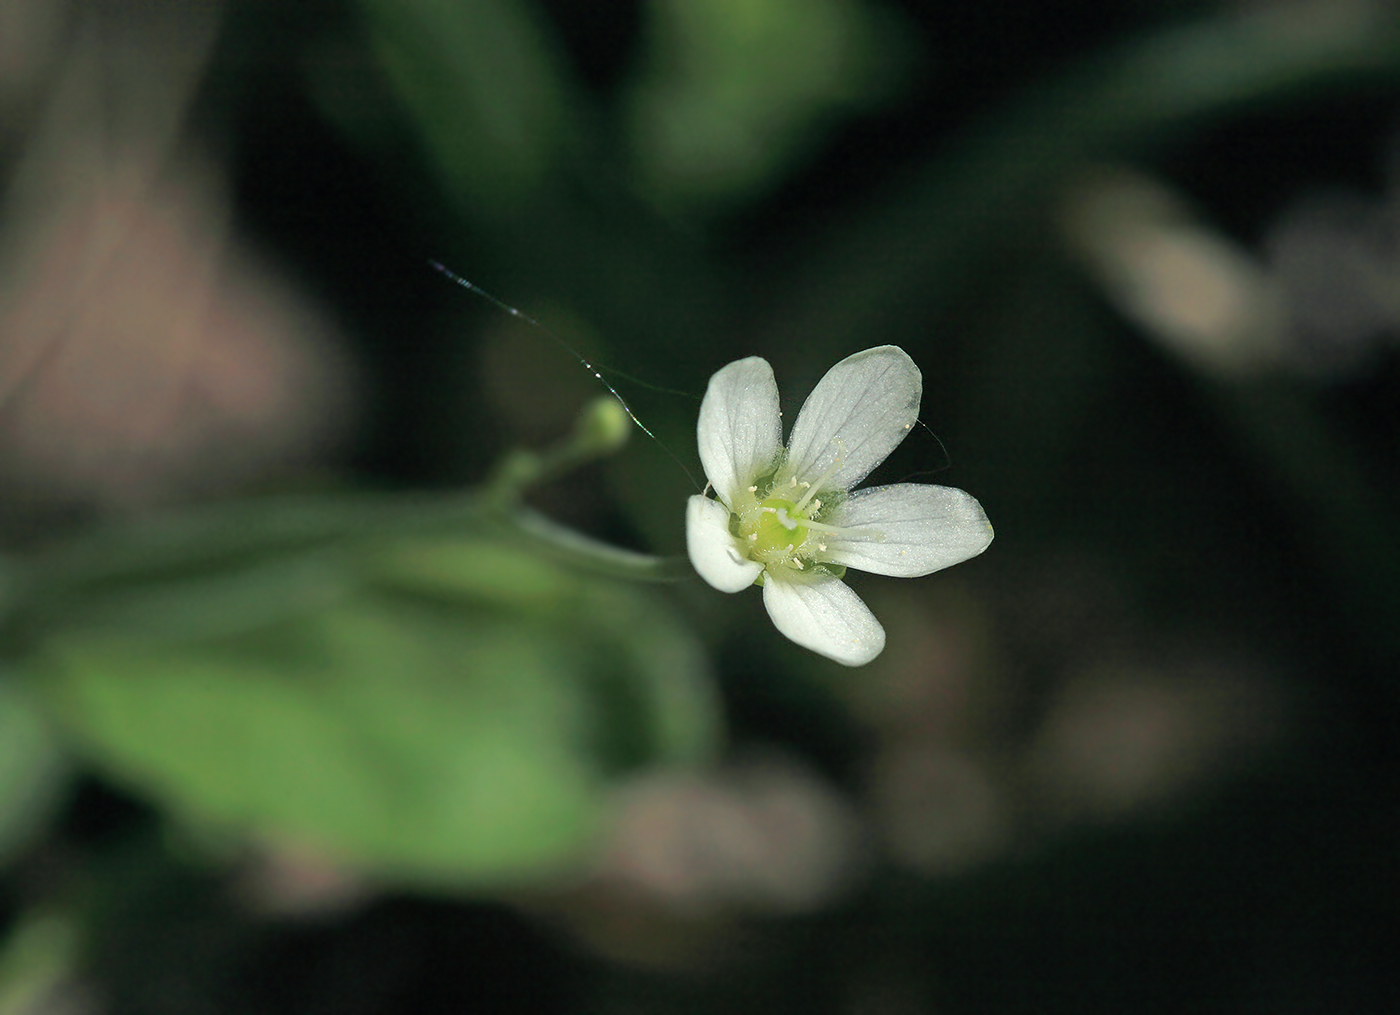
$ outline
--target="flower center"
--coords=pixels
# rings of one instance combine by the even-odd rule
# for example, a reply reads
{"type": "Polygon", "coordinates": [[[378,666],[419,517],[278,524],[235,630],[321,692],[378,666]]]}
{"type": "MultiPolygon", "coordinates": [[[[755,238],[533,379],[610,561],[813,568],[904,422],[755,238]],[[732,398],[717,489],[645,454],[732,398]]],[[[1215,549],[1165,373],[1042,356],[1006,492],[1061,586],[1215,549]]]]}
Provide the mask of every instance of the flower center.
{"type": "Polygon", "coordinates": [[[770,498],[760,503],[756,526],[751,541],[753,554],[760,559],[777,555],[787,555],[803,545],[808,535],[807,519],[802,515],[793,501],[781,498],[770,498]]]}
{"type": "Polygon", "coordinates": [[[844,566],[826,561],[829,538],[883,539],[883,534],[870,530],[836,526],[817,520],[832,509],[832,502],[844,498],[844,491],[825,489],[824,484],[837,467],[834,463],[817,481],[808,482],[791,475],[773,484],[770,477],[760,477],[751,485],[736,492],[732,498],[730,532],[745,543],[748,558],[763,563],[766,574],[781,566],[803,572],[816,565],[837,578],[845,571],[844,566]],[[825,490],[826,505],[818,492],[825,490]]]}

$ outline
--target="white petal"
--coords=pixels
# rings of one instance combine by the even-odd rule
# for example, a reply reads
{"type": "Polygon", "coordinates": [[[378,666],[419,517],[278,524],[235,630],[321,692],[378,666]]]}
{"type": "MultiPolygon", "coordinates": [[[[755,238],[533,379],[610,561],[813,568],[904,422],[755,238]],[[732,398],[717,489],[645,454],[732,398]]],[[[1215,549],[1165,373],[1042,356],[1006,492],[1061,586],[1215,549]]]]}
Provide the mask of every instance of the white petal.
{"type": "Polygon", "coordinates": [[[828,575],[776,579],[770,571],[763,588],[764,604],[773,622],[779,631],[797,644],[847,666],[862,666],[877,657],[885,646],[885,630],[859,597],[844,583],[828,575]]]}
{"type": "Polygon", "coordinates": [[[747,559],[740,542],[729,530],[730,511],[721,503],[704,496],[694,495],[689,498],[686,515],[687,547],[692,565],[704,580],[719,591],[733,593],[752,585],[763,568],[761,563],[747,559]]]}
{"type": "Polygon", "coordinates": [[[781,422],[778,391],[770,364],[759,356],[731,362],[712,376],[700,408],[697,431],[700,458],[707,478],[721,498],[730,504],[738,490],[751,484],[754,478],[770,470],[781,449],[781,422]]]}
{"type": "Polygon", "coordinates": [[[800,411],[789,442],[788,467],[799,480],[815,482],[839,462],[821,489],[851,489],[894,450],[907,434],[918,416],[922,381],[919,369],[901,348],[886,345],[856,353],[833,366],[812,391],[800,411]]]}
{"type": "Polygon", "coordinates": [[[993,530],[978,500],[961,490],[934,485],[898,484],[857,491],[822,520],[835,526],[872,530],[879,535],[825,536],[825,558],[864,571],[898,577],[919,577],[961,562],[983,552],[993,539],[993,530]]]}

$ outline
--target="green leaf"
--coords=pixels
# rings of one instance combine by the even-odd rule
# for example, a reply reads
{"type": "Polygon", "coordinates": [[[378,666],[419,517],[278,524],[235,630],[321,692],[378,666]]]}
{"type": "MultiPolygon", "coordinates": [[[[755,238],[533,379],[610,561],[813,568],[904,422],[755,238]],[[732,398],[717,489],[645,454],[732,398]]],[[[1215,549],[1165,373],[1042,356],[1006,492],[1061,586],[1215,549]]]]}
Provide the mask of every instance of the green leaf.
{"type": "Polygon", "coordinates": [[[631,141],[643,182],[657,201],[683,207],[741,200],[768,186],[819,141],[822,131],[839,116],[883,96],[908,64],[910,39],[868,6],[844,0],[653,0],[647,5],[651,44],[646,62],[629,95],[631,141]]]}
{"type": "Polygon", "coordinates": [[[566,92],[558,60],[547,38],[532,19],[530,6],[504,0],[361,0],[375,51],[394,90],[416,124],[434,161],[457,195],[480,213],[494,217],[527,201],[553,169],[568,126],[566,92]]]}
{"type": "Polygon", "coordinates": [[[574,661],[586,662],[581,673],[599,702],[606,702],[615,719],[605,752],[624,766],[653,762],[691,761],[712,751],[717,739],[717,712],[711,686],[695,642],[657,601],[632,585],[591,579],[542,555],[558,551],[551,543],[540,543],[541,553],[524,554],[508,543],[417,539],[397,542],[376,557],[376,579],[394,590],[441,598],[445,603],[481,609],[509,605],[538,619],[547,630],[592,649],[574,661]]]}
{"type": "Polygon", "coordinates": [[[21,915],[5,928],[5,937],[0,943],[0,1015],[17,1015],[62,1009],[64,1005],[59,996],[66,981],[74,976],[80,953],[80,936],[74,921],[64,914],[46,910],[33,910],[21,915]]]}
{"type": "Polygon", "coordinates": [[[6,861],[39,831],[54,811],[66,785],[67,766],[60,746],[49,725],[20,691],[0,675],[0,865],[6,861]]]}
{"type": "Polygon", "coordinates": [[[207,577],[158,597],[148,580],[140,590],[146,603],[176,603],[182,594],[208,604],[254,602],[256,583],[269,574],[276,608],[261,616],[244,608],[236,625],[176,624],[163,636],[153,615],[128,616],[124,625],[91,623],[49,635],[32,666],[49,701],[91,759],[122,782],[189,819],[303,844],[376,875],[411,884],[484,887],[547,877],[579,862],[604,816],[612,780],[641,765],[698,760],[714,747],[718,725],[702,658],[691,638],[652,595],[573,571],[507,538],[422,536],[358,542],[336,556],[337,582],[308,585],[342,590],[293,609],[297,558],[207,577]]]}

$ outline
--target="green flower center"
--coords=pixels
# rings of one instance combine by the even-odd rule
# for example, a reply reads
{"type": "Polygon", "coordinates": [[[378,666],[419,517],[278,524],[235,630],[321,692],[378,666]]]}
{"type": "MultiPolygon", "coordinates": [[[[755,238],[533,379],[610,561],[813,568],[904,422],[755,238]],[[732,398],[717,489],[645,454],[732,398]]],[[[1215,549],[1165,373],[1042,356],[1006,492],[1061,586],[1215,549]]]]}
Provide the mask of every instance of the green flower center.
{"type": "Polygon", "coordinates": [[[803,524],[807,519],[798,509],[794,501],[781,498],[770,498],[760,503],[756,526],[751,542],[754,555],[760,559],[794,552],[803,545],[808,535],[808,527],[803,524]]]}

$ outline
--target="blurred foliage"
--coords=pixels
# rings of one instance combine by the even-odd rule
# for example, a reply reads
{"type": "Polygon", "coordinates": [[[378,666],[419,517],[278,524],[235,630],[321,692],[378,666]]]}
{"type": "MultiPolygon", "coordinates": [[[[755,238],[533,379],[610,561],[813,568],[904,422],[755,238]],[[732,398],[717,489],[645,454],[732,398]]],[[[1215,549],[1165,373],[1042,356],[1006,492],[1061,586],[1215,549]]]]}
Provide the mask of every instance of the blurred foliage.
{"type": "MultiPolygon", "coordinates": [[[[8,627],[12,654],[26,658],[25,675],[84,753],[185,818],[256,838],[284,840],[361,871],[412,883],[485,886],[567,870],[597,835],[609,779],[642,765],[692,763],[712,754],[717,732],[704,661],[688,634],[665,610],[624,584],[578,570],[579,561],[634,577],[650,577],[652,562],[537,523],[518,502],[519,489],[551,467],[617,446],[617,425],[600,427],[596,410],[586,416],[574,439],[547,455],[521,453],[478,498],[305,498],[108,527],[32,561],[15,579],[18,601],[8,627]]],[[[19,748],[25,713],[8,710],[19,748]]],[[[38,743],[22,757],[43,759],[38,743]]]]}
{"type": "Polygon", "coordinates": [[[414,122],[417,131],[452,190],[480,216],[512,213],[547,186],[569,140],[568,92],[547,39],[530,7],[503,0],[457,3],[446,0],[413,0],[409,3],[364,0],[370,38],[385,75],[414,122]]]}
{"type": "Polygon", "coordinates": [[[79,947],[72,922],[48,913],[35,913],[10,932],[5,951],[0,957],[0,1012],[12,1015],[44,1009],[62,988],[71,971],[79,947]]]}
{"type": "Polygon", "coordinates": [[[629,98],[631,128],[627,134],[640,189],[664,209],[712,215],[773,186],[788,167],[805,157],[826,123],[874,103],[880,92],[888,92],[910,62],[906,37],[875,8],[837,0],[786,0],[679,2],[652,3],[647,10],[647,65],[634,79],[629,98]]]}
{"type": "Polygon", "coordinates": [[[66,772],[61,742],[39,711],[24,698],[11,681],[0,681],[0,864],[10,859],[53,817],[66,772]]]}
{"type": "Polygon", "coordinates": [[[107,632],[56,633],[45,639],[32,670],[83,747],[156,798],[196,818],[321,849],[333,860],[410,881],[484,885],[530,877],[569,865],[596,833],[607,777],[641,764],[693,761],[703,757],[714,737],[699,656],[668,616],[632,591],[585,580],[534,555],[478,536],[378,546],[345,559],[296,560],[162,590],[148,601],[126,589],[107,632]],[[189,632],[176,617],[183,607],[195,625],[221,628],[189,632]]]}
{"type": "Polygon", "coordinates": [[[1400,174],[1400,17],[1377,2],[938,4],[877,0],[646,0],[603,7],[543,0],[352,0],[198,7],[28,0],[0,8],[0,178],[5,185],[0,307],[0,1012],[505,1011],[1382,1011],[1395,1007],[1383,929],[1392,919],[1400,589],[1400,174]],[[763,354],[797,397],[840,355],[889,341],[923,367],[925,423],[874,479],[949,482],[980,497],[999,534],[987,556],[936,579],[859,587],[891,632],[886,656],[852,676],[779,641],[753,594],[718,596],[681,577],[683,498],[696,490],[695,406],[709,374],[734,357],[763,354]],[[597,377],[656,435],[620,449],[625,417],[597,377]],[[522,312],[448,284],[439,261],[522,312]]]}

